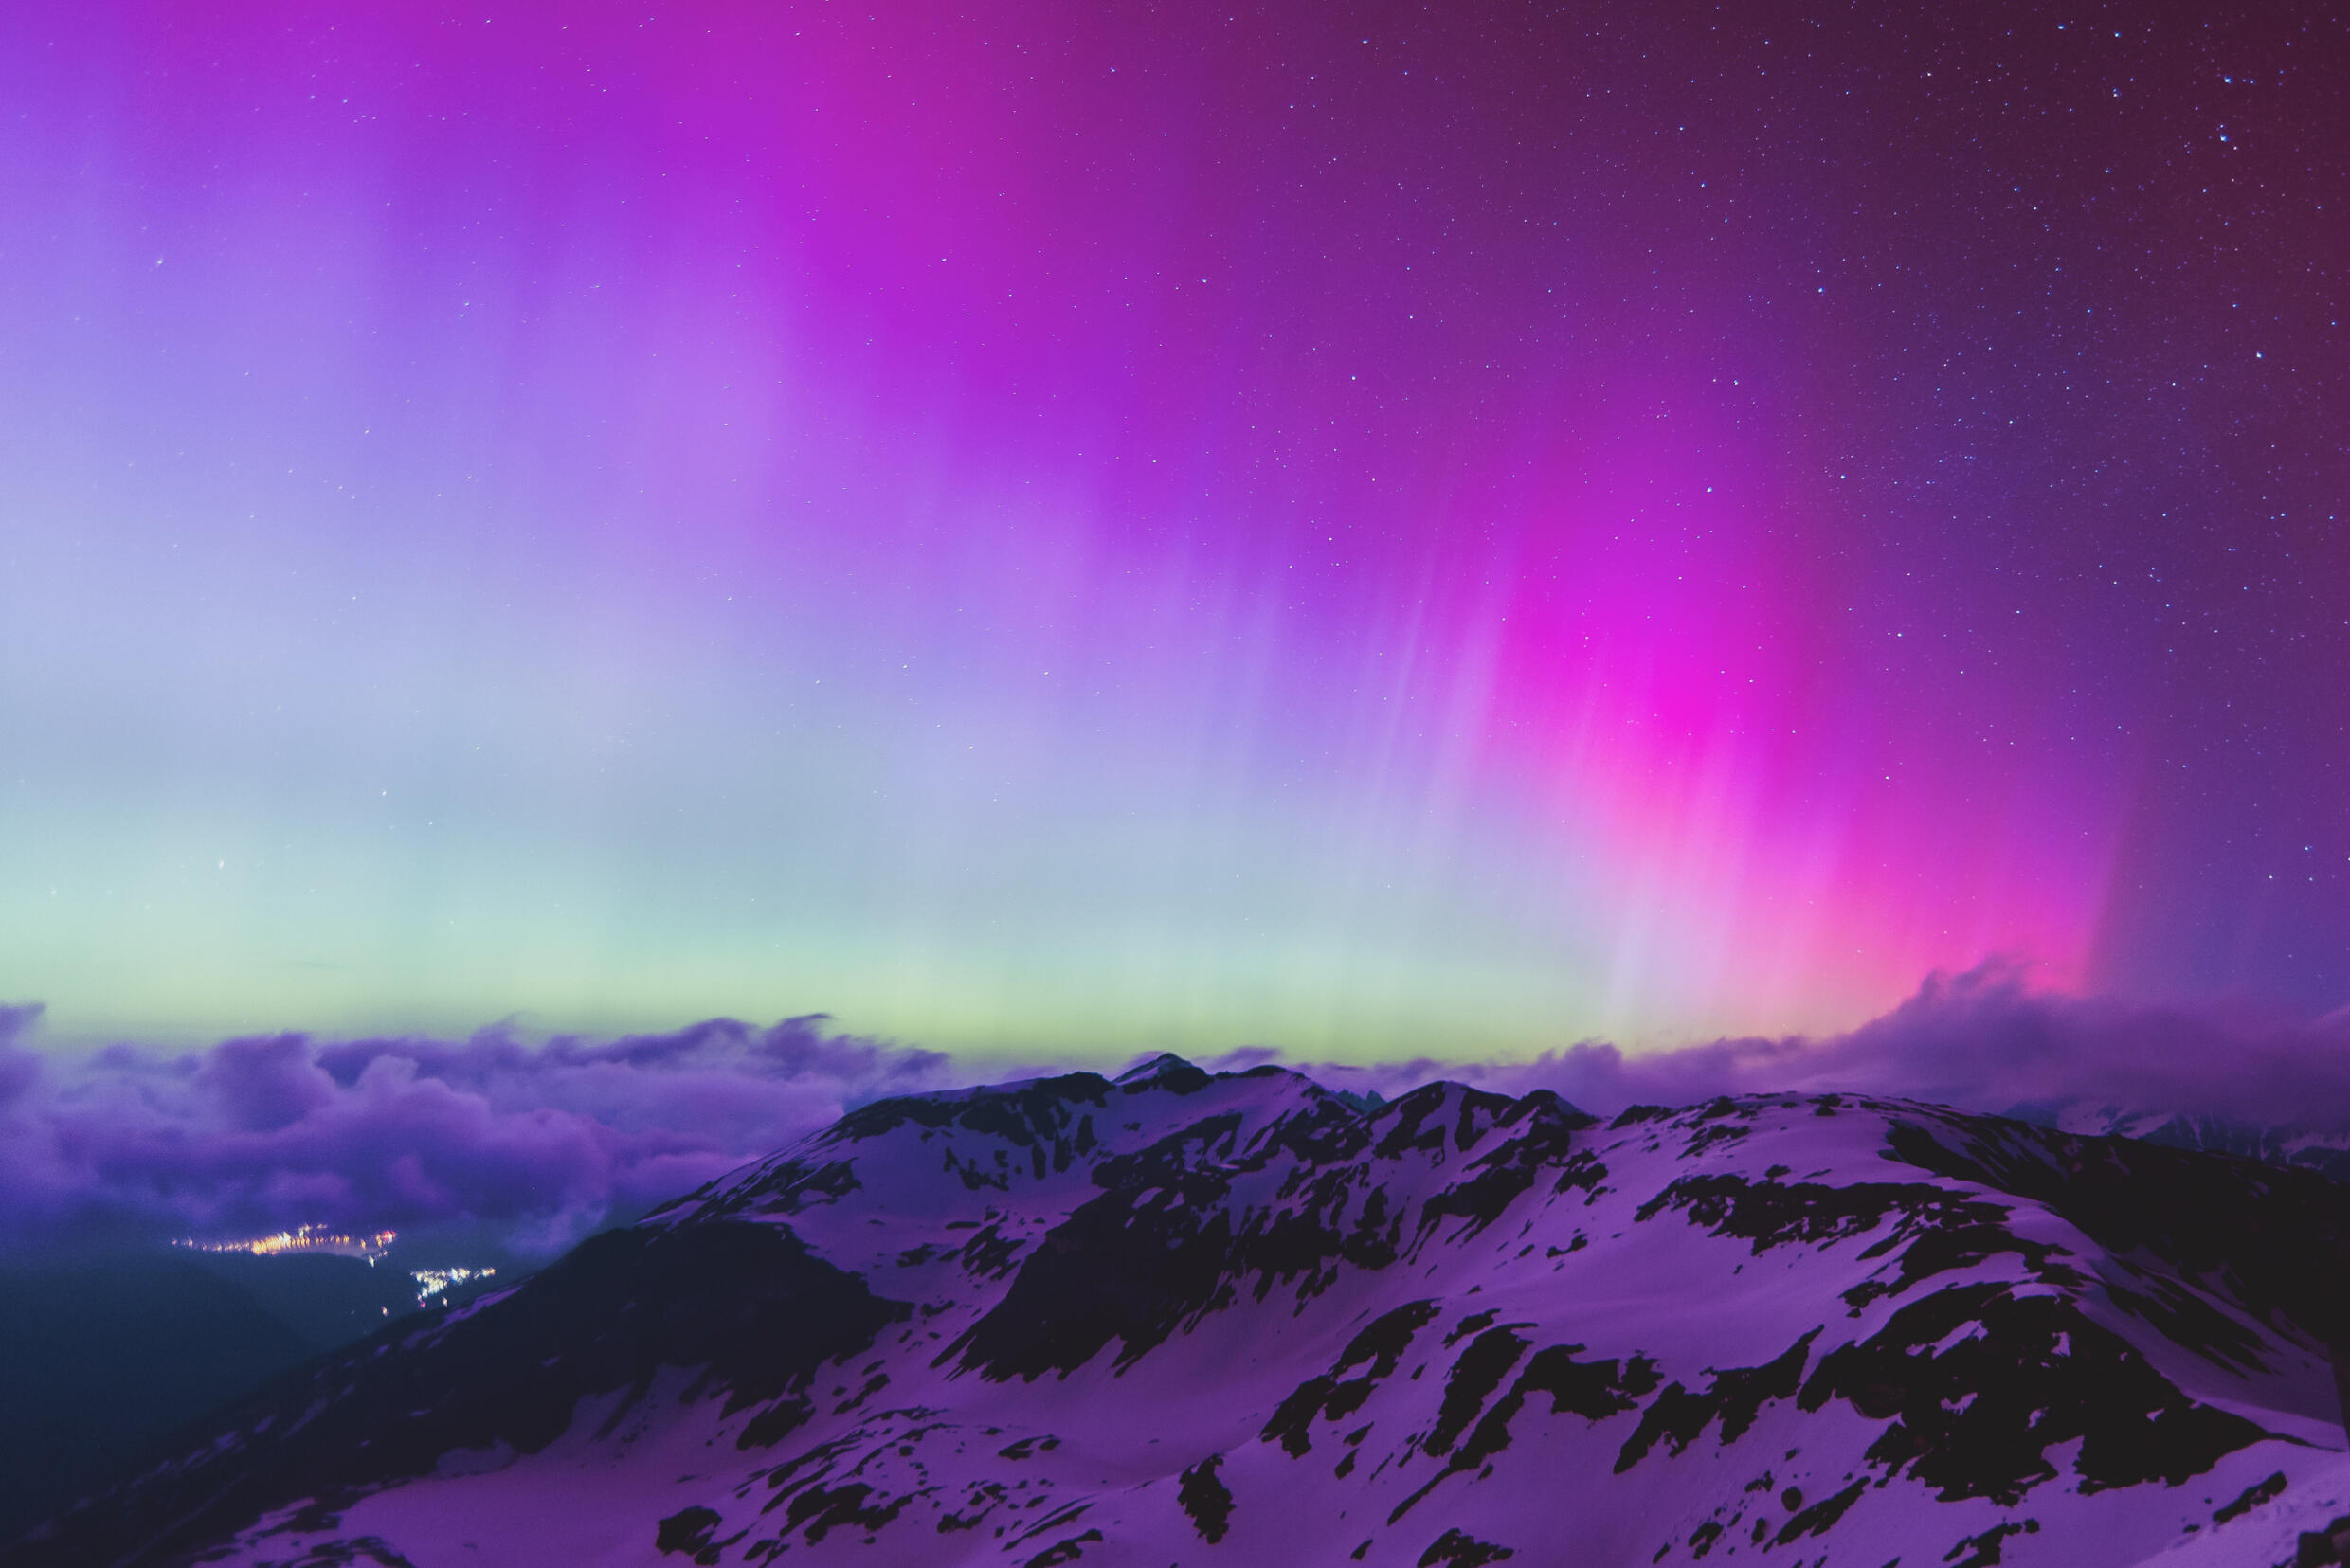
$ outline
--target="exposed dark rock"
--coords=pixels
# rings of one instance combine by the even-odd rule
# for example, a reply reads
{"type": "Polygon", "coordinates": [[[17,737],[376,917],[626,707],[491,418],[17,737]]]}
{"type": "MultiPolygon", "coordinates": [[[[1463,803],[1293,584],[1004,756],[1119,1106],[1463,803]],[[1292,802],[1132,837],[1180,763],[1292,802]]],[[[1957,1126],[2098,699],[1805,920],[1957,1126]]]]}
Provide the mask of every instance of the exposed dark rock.
{"type": "Polygon", "coordinates": [[[1104,1540],[1101,1530],[1094,1528],[1058,1541],[1027,1559],[1022,1568],[1056,1568],[1059,1565],[1078,1560],[1083,1555],[1083,1546],[1104,1540]]]}
{"type": "Polygon", "coordinates": [[[2175,1486],[2265,1434],[2240,1416],[2195,1403],[2160,1376],[2125,1342],[2086,1318],[2069,1300],[2055,1296],[2018,1297],[2001,1284],[1954,1286],[1898,1310],[1875,1336],[1825,1355],[1799,1397],[1802,1409],[1817,1410],[1831,1397],[1844,1397],[1866,1417],[1891,1422],[1868,1452],[1871,1463],[1935,1486],[1944,1500],[1984,1496],[2008,1506],[2056,1472],[2045,1451],[2079,1438],[2082,1444],[2075,1464],[2084,1492],[2159,1480],[2175,1486]]]}
{"type": "Polygon", "coordinates": [[[1202,1539],[1212,1545],[1221,1541],[1227,1532],[1234,1506],[1233,1495],[1218,1476],[1223,1455],[1212,1455],[1182,1472],[1179,1480],[1178,1502],[1202,1539]]]}
{"type": "Polygon", "coordinates": [[[655,1546],[665,1555],[675,1553],[696,1554],[710,1547],[712,1535],[722,1522],[722,1516],[714,1510],[701,1506],[690,1506],[658,1522],[655,1546]]]}
{"type": "Polygon", "coordinates": [[[1479,1541],[1457,1528],[1446,1530],[1419,1559],[1418,1568],[1478,1568],[1514,1557],[1514,1549],[1479,1541]]]}
{"type": "Polygon", "coordinates": [[[1720,1440],[1725,1446],[1743,1434],[1752,1424],[1764,1401],[1795,1397],[1801,1384],[1812,1341],[1822,1331],[1814,1328],[1770,1362],[1759,1367],[1720,1370],[1705,1393],[1692,1393],[1677,1382],[1668,1385],[1644,1411],[1639,1425],[1619,1452],[1614,1468],[1618,1474],[1630,1469],[1647,1455],[1658,1438],[1668,1440],[1674,1454],[1683,1451],[1715,1418],[1720,1420],[1720,1440]]]}
{"type": "Polygon", "coordinates": [[[1425,1300],[1388,1311],[1356,1333],[1329,1373],[1318,1376],[1298,1386],[1279,1405],[1259,1434],[1263,1441],[1278,1441],[1292,1457],[1304,1455],[1311,1448],[1311,1425],[1316,1418],[1340,1419],[1362,1406],[1378,1381],[1392,1375],[1415,1334],[1437,1315],[1438,1304],[1425,1300]],[[1351,1379],[1342,1375],[1367,1361],[1369,1370],[1351,1379]]]}
{"type": "Polygon", "coordinates": [[[814,1484],[789,1497],[786,1509],[786,1529],[801,1531],[810,1545],[821,1541],[833,1529],[876,1531],[892,1523],[912,1499],[910,1494],[881,1500],[872,1485],[856,1481],[833,1488],[814,1484]]]}
{"type": "Polygon", "coordinates": [[[2005,1522],[1977,1535],[1962,1539],[1944,1554],[1943,1560],[1956,1568],[1996,1568],[2003,1561],[2002,1543],[2015,1536],[2038,1533],[2039,1525],[2035,1519],[2019,1522],[2005,1522]]]}
{"type": "MultiPolygon", "coordinates": [[[[1733,1174],[1718,1173],[1682,1177],[1636,1212],[1645,1221],[1667,1208],[1685,1210],[1692,1222],[1713,1234],[1750,1241],[1757,1255],[1775,1247],[1795,1243],[1824,1246],[1878,1229],[1890,1215],[1902,1228],[1947,1228],[1963,1225],[1995,1225],[2007,1217],[2007,1209],[1927,1183],[1856,1183],[1839,1186],[1747,1180],[1733,1174]]],[[[1886,1250],[1899,1237],[1888,1236],[1879,1251],[1886,1250]]]]}
{"type": "MultiPolygon", "coordinates": [[[[1572,1134],[1594,1122],[1545,1090],[1510,1105],[1497,1119],[1497,1128],[1524,1130],[1471,1163],[1472,1175],[1426,1200],[1419,1227],[1424,1235],[1448,1217],[1465,1219],[1460,1235],[1472,1235],[1492,1224],[1512,1202],[1532,1187],[1539,1176],[1566,1158],[1572,1134]]],[[[1595,1182],[1605,1171],[1594,1162],[1584,1167],[1595,1182]]]]}
{"type": "MultiPolygon", "coordinates": [[[[1855,1481],[1842,1490],[1796,1513],[1776,1535],[1774,1544],[1786,1546],[1805,1535],[1825,1535],[1865,1492],[1868,1485],[1865,1481],[1855,1481]]],[[[1800,1502],[1800,1493],[1791,1488],[1786,1495],[1795,1500],[1787,1505],[1791,1508],[1800,1502]]]]}
{"type": "MultiPolygon", "coordinates": [[[[1546,1345],[1530,1359],[1509,1390],[1486,1412],[1444,1469],[1394,1509],[1389,1523],[1398,1520],[1450,1477],[1479,1469],[1510,1444],[1510,1423],[1531,1395],[1549,1393],[1551,1414],[1573,1413],[1594,1421],[1636,1408],[1637,1399],[1654,1390],[1659,1379],[1654,1362],[1643,1357],[1582,1363],[1573,1358],[1585,1347],[1574,1344],[1546,1345]]],[[[1447,1402],[1454,1396],[1448,1384],[1447,1402]]]]}
{"type": "Polygon", "coordinates": [[[1440,1454],[1446,1452],[1529,1345],[1507,1325],[1479,1333],[1456,1361],[1449,1373],[1436,1422],[1421,1446],[1425,1451],[1440,1454]]]}
{"type": "Polygon", "coordinates": [[[1888,1137],[1891,1157],[1937,1173],[2043,1203],[2115,1255],[2157,1258],[2187,1280],[2226,1281],[2231,1294],[2269,1324],[2297,1323],[2338,1350],[2350,1346],[2350,1188],[2311,1171],[2280,1168],[2228,1155],[2181,1150],[2119,1138],[2078,1137],[2016,1122],[1943,1115],[1896,1124],[1888,1137]]]}
{"type": "Polygon", "coordinates": [[[1075,1370],[1116,1340],[1122,1342],[1120,1364],[1130,1363],[1164,1340],[1186,1319],[1208,1309],[1224,1290],[1232,1239],[1230,1217],[1219,1203],[1227,1183],[1218,1175],[1168,1175],[1149,1187],[1121,1186],[1084,1204],[1044,1237],[1022,1264],[1003,1300],[941,1356],[998,1380],[1075,1370]]]}
{"type": "Polygon", "coordinates": [[[2225,1523],[2279,1496],[2287,1489],[2287,1478],[2280,1471],[2248,1487],[2233,1500],[2215,1510],[2212,1517],[2214,1523],[2225,1523]]]}

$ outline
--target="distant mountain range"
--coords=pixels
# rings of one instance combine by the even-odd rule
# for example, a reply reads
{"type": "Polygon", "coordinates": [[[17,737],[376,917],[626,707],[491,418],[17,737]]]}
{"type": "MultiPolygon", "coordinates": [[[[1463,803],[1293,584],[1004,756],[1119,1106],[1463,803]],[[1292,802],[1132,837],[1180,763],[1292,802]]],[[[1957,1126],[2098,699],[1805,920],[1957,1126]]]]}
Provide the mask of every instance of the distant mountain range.
{"type": "Polygon", "coordinates": [[[463,1307],[393,1327],[282,1376],[188,1434],[179,1451],[55,1520],[5,1556],[11,1564],[524,1564],[1258,1565],[1647,1565],[1743,1560],[1829,1568],[2262,1564],[2333,1560],[2323,1531],[2350,1512],[2341,1357],[2350,1352],[2350,1190],[2318,1174],[2214,1152],[1856,1096],[1762,1096],[1595,1120],[1546,1092],[1514,1100],[1441,1083],[1372,1105],[1274,1067],[1218,1076],[1169,1057],[1113,1082],[1091,1073],[883,1102],[463,1307]]]}
{"type": "Polygon", "coordinates": [[[2350,1132],[2272,1128],[2205,1116],[2144,1112],[2110,1106],[2092,1107],[2083,1101],[2020,1107],[2010,1114],[2023,1120],[2074,1133],[2125,1137],[2171,1147],[2230,1154],[2276,1165],[2318,1170],[2339,1181],[2350,1181],[2350,1132]]]}

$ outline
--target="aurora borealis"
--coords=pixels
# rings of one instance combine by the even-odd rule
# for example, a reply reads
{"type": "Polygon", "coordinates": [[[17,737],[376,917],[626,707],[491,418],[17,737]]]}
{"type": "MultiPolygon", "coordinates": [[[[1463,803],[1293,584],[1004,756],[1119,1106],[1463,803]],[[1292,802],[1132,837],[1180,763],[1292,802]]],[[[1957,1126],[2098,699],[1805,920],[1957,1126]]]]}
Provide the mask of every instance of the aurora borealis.
{"type": "Polygon", "coordinates": [[[2063,991],[2321,1016],[2350,1001],[2350,362],[2343,17],[2315,6],[2225,18],[2178,8],[916,6],[250,3],[0,9],[0,1001],[40,1002],[58,1039],[528,1027],[602,1032],[829,1012],[859,1033],[979,1054],[1277,1048],[1338,1060],[1850,1029],[1946,971],[2003,957],[2063,991]]]}

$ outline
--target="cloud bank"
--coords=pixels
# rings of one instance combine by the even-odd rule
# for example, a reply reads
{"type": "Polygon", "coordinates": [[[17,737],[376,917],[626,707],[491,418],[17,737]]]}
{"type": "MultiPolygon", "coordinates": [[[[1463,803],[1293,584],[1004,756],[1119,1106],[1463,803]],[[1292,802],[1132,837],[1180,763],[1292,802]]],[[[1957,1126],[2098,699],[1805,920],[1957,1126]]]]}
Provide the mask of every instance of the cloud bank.
{"type": "Polygon", "coordinates": [[[725,1018],[598,1044],[567,1037],[532,1047],[497,1029],[459,1041],[404,1037],[324,1043],[295,1034],[226,1040],[201,1052],[173,1054],[122,1044],[81,1059],[48,1056],[26,1047],[40,1008],[0,1008],[0,1249],[167,1235],[227,1236],[312,1222],[353,1230],[488,1220],[507,1227],[511,1244],[527,1253],[557,1250],[606,1219],[673,1196],[832,1121],[853,1104],[962,1082],[945,1055],[825,1032],[820,1016],[761,1028],[725,1018]]]}
{"type": "MultiPolygon", "coordinates": [[[[460,1041],[403,1037],[325,1043],[298,1034],[233,1039],[190,1054],[123,1045],[74,1059],[31,1049],[39,1007],[0,1008],[0,1252],[73,1240],[247,1234],[300,1223],[407,1229],[466,1222],[498,1225],[517,1251],[542,1253],[783,1145],[868,1100],[1002,1076],[933,1053],[828,1032],[821,1016],[759,1027],[726,1018],[600,1043],[567,1037],[531,1046],[497,1029],[460,1041]]],[[[1995,964],[1961,976],[1934,976],[1895,1010],[1849,1033],[1823,1038],[1735,1038],[1638,1055],[1589,1041],[1522,1063],[1471,1063],[1436,1056],[1382,1064],[1298,1064],[1331,1086],[1391,1093],[1443,1076],[1514,1094],[1545,1087],[1595,1112],[1767,1090],[1842,1091],[1910,1097],[1995,1111],[2064,1106],[2209,1117],[2253,1126],[2350,1134],[2350,1010],[2309,1024],[2178,1011],[2034,991],[2017,967],[1995,964]]],[[[1211,1064],[1235,1067],[1281,1058],[1272,1051],[1241,1051],[1211,1064]]]]}
{"type": "Polygon", "coordinates": [[[2196,1116],[2268,1127],[2350,1133],[2350,1008],[2309,1023],[2213,1010],[2189,1011],[2035,990],[2022,965],[1995,962],[1961,975],[1935,974],[1894,1010],[1848,1033],[1825,1037],[1739,1037],[1634,1056],[1608,1043],[1586,1042],[1522,1063],[1480,1064],[1426,1059],[1370,1067],[1319,1064],[1307,1070],[1336,1086],[1391,1091],[1437,1077],[1451,1077],[1511,1094],[1546,1087],[1586,1109],[1610,1114],[1635,1103],[1683,1105],[1714,1097],[1770,1091],[1849,1092],[1912,1098],[1996,1113],[2068,1106],[2146,1114],[2196,1116]]]}

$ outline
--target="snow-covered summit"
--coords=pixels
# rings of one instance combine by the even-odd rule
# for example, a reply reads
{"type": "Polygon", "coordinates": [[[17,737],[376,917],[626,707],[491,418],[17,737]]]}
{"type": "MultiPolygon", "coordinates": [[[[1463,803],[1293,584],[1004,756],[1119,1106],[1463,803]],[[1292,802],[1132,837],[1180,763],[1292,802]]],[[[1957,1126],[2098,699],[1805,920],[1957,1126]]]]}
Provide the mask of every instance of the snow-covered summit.
{"type": "Polygon", "coordinates": [[[1166,1057],[1114,1081],[1089,1073],[877,1103],[464,1310],[334,1356],[236,1410],[186,1451],[59,1523],[24,1562],[500,1563],[1343,1564],[1889,1563],[2251,1563],[2343,1473],[2345,1443],[2333,1349],[2350,1338],[2350,1192],[2315,1174],[1889,1101],[1767,1096],[1595,1120],[1546,1092],[1516,1100],[1441,1083],[1372,1107],[1275,1067],[1220,1075],[1166,1057]]]}

